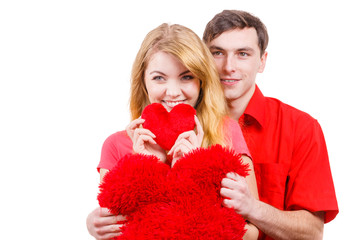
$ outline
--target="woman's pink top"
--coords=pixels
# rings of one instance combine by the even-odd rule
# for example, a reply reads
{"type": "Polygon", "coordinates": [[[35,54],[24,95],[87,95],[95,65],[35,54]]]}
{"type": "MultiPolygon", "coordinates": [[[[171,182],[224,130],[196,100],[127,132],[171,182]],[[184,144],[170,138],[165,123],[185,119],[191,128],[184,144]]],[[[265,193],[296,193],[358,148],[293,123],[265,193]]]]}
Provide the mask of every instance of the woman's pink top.
{"type": "MultiPolygon", "coordinates": [[[[97,168],[99,172],[100,168],[111,170],[121,158],[128,154],[133,154],[133,144],[130,138],[124,130],[115,133],[109,136],[105,141],[102,148],[100,162],[97,168]]],[[[233,148],[235,152],[244,155],[251,157],[250,153],[247,146],[240,127],[238,123],[230,118],[226,118],[224,126],[225,130],[224,129],[227,146],[233,148]]]]}

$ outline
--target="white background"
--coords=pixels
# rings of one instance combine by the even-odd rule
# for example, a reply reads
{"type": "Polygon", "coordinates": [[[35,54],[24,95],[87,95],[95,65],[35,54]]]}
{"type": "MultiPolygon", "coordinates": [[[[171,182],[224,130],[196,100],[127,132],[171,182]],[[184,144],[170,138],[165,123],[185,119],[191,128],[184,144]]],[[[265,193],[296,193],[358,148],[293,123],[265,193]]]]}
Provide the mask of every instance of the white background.
{"type": "Polygon", "coordinates": [[[265,95],[272,96],[309,113],[321,123],[326,138],[340,210],[339,216],[325,227],[325,239],[354,239],[358,225],[355,217],[359,217],[359,170],[359,106],[359,27],[360,19],[356,2],[347,0],[337,1],[210,1],[96,1],[92,0],[28,1],[0,1],[0,158],[1,164],[0,239],[91,239],[86,230],[85,221],[87,215],[97,204],[96,198],[99,176],[96,170],[102,144],[107,136],[125,127],[129,121],[128,106],[130,69],[136,53],[145,34],[163,22],[178,23],[191,28],[201,36],[206,23],[217,13],[225,9],[241,9],[251,12],[261,18],[268,28],[270,39],[267,65],[264,73],[259,75],[257,82],[265,95]]]}

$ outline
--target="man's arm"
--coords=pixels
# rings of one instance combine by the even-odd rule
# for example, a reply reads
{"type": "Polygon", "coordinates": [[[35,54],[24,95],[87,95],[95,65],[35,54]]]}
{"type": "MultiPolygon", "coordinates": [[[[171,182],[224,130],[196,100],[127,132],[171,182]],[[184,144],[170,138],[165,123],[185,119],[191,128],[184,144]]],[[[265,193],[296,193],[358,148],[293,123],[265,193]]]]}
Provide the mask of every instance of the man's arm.
{"type": "Polygon", "coordinates": [[[323,238],[324,218],[324,213],[322,212],[311,213],[311,212],[305,210],[287,211],[283,211],[273,207],[261,201],[255,200],[256,202],[253,211],[246,216],[243,216],[246,218],[260,229],[264,233],[270,237],[276,239],[309,239],[314,240],[323,238]]]}
{"type": "Polygon", "coordinates": [[[312,213],[305,210],[287,211],[283,211],[254,198],[245,179],[237,174],[233,173],[228,173],[226,177],[222,181],[222,187],[219,193],[225,198],[222,204],[226,207],[233,208],[237,213],[242,215],[247,220],[256,226],[257,228],[270,237],[274,239],[312,239],[310,240],[322,239],[324,223],[324,213],[322,212],[312,213]]]}

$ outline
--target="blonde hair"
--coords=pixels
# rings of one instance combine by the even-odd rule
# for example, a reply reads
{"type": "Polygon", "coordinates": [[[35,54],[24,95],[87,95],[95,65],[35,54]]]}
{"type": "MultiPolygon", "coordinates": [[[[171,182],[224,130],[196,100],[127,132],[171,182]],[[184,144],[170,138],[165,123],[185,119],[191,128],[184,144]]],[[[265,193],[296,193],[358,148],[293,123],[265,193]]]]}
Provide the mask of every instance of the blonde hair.
{"type": "Polygon", "coordinates": [[[219,78],[213,58],[207,47],[195,33],[190,29],[178,24],[171,25],[164,23],[159,26],[148,33],[142,43],[133,65],[131,79],[130,109],[132,121],[141,116],[143,109],[150,103],[144,81],[144,74],[151,56],[156,52],[160,51],[171,54],[175,57],[190,71],[200,80],[201,84],[200,89],[199,98],[195,107],[200,122],[204,131],[204,138],[201,146],[206,147],[215,144],[225,145],[224,128],[224,119],[227,114],[227,105],[219,78]]]}

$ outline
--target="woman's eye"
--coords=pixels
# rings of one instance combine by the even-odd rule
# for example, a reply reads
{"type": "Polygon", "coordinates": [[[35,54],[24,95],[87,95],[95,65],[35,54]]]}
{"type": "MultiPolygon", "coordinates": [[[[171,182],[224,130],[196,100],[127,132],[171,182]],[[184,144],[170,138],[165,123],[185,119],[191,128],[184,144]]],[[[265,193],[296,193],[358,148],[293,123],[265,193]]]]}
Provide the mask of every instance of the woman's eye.
{"type": "Polygon", "coordinates": [[[165,79],[161,76],[155,76],[151,79],[156,80],[162,80],[165,79]]]}
{"type": "Polygon", "coordinates": [[[186,75],[181,78],[184,80],[192,80],[194,77],[190,75],[186,75]]]}

